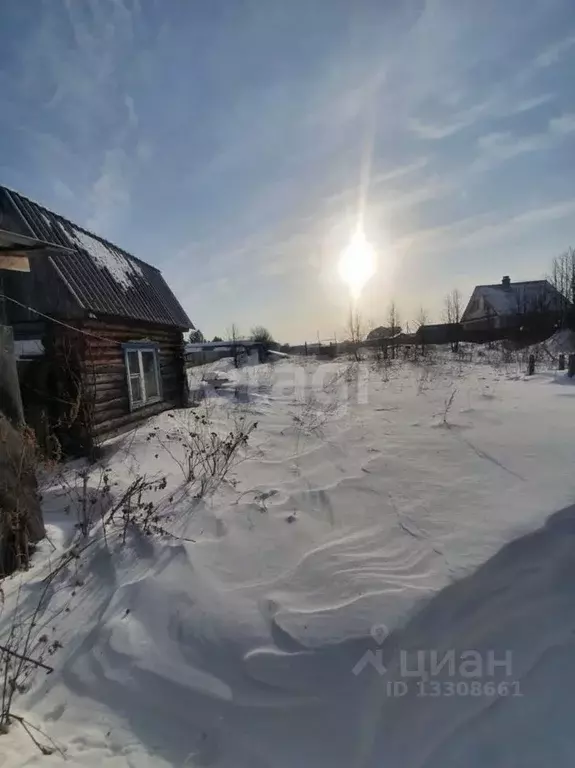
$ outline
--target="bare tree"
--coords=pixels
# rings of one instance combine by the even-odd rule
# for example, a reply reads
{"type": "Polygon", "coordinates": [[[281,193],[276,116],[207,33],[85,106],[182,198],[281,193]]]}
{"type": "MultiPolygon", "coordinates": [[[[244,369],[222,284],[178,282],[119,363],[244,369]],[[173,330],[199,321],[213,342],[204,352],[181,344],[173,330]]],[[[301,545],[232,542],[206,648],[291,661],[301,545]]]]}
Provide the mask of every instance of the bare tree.
{"type": "Polygon", "coordinates": [[[388,326],[392,332],[399,332],[401,329],[401,324],[400,317],[396,302],[392,299],[389,306],[388,311],[388,326]]]}
{"type": "Polygon", "coordinates": [[[575,249],[571,248],[561,254],[554,257],[552,261],[551,272],[548,279],[560,295],[560,305],[559,309],[562,322],[566,322],[572,309],[572,305],[575,305],[575,249]]]}
{"type": "MultiPolygon", "coordinates": [[[[446,295],[444,303],[444,319],[446,323],[453,324],[460,324],[462,313],[462,299],[460,291],[456,288],[446,295]]],[[[452,349],[455,353],[457,351],[459,342],[457,341],[452,342],[452,349]]]]}
{"type": "Polygon", "coordinates": [[[425,307],[421,306],[419,310],[415,321],[418,328],[427,325],[429,318],[427,310],[425,307]]]}
{"type": "Polygon", "coordinates": [[[240,359],[239,350],[237,344],[241,337],[237,324],[233,323],[226,331],[226,340],[232,342],[232,348],[234,364],[235,368],[239,367],[239,357],[240,359]]]}
{"type": "Polygon", "coordinates": [[[360,344],[364,339],[365,336],[363,322],[360,313],[356,310],[350,309],[348,321],[346,328],[346,334],[348,337],[352,347],[352,351],[354,356],[357,361],[361,360],[360,344]]]}
{"type": "Polygon", "coordinates": [[[462,312],[462,300],[460,291],[456,288],[446,295],[444,305],[444,318],[446,323],[460,323],[462,312]]]}
{"type": "Polygon", "coordinates": [[[396,349],[396,345],[392,338],[401,331],[401,323],[399,314],[395,300],[392,299],[389,306],[387,320],[392,340],[391,343],[392,357],[395,358],[396,349]]]}
{"type": "Polygon", "coordinates": [[[422,354],[425,354],[425,341],[423,333],[424,333],[423,329],[428,323],[428,313],[425,307],[421,306],[419,310],[415,321],[418,327],[418,330],[421,329],[421,348],[422,354]]]}
{"type": "Polygon", "coordinates": [[[241,337],[239,329],[236,323],[231,323],[233,324],[226,329],[226,336],[228,341],[232,341],[234,342],[238,341],[241,337]]]}

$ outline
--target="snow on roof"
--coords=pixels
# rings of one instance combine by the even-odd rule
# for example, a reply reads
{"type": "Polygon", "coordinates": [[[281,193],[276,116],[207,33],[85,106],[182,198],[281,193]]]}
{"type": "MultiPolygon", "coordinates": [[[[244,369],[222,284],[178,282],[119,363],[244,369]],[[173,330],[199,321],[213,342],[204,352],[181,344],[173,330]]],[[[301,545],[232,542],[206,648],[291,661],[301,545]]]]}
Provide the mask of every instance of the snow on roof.
{"type": "Polygon", "coordinates": [[[539,280],[535,281],[513,282],[506,287],[502,284],[476,286],[476,291],[480,292],[495,312],[500,315],[513,314],[541,308],[551,310],[560,308],[564,302],[563,298],[547,280],[539,280]]]}
{"type": "MultiPolygon", "coordinates": [[[[185,329],[193,325],[157,268],[137,258],[104,239],[82,229],[63,217],[43,207],[14,191],[0,185],[0,208],[17,213],[19,225],[23,227],[27,237],[35,238],[40,242],[51,244],[50,261],[57,271],[59,279],[64,282],[81,308],[97,315],[122,317],[185,329]]],[[[56,306],[50,308],[50,313],[59,313],[62,307],[56,306]]]]}
{"type": "Polygon", "coordinates": [[[112,277],[123,289],[127,290],[132,287],[135,279],[143,277],[143,272],[137,261],[129,258],[113,248],[106,245],[100,240],[77,228],[71,224],[66,228],[60,223],[61,228],[65,234],[90,255],[97,266],[108,271],[112,277]]]}

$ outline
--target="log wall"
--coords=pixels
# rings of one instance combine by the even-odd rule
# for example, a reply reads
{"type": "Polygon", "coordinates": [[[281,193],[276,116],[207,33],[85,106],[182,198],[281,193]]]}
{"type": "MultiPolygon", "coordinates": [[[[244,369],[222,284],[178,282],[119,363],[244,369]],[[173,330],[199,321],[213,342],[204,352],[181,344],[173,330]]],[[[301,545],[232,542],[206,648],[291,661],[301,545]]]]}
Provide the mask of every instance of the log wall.
{"type": "Polygon", "coordinates": [[[181,407],[187,405],[187,388],[185,374],[182,332],[176,328],[138,323],[121,319],[69,320],[67,327],[47,321],[41,330],[34,328],[27,334],[22,330],[19,337],[42,337],[46,355],[20,365],[20,376],[27,422],[34,429],[43,448],[49,453],[86,456],[92,455],[94,447],[102,440],[129,429],[151,416],[173,407],[181,407]],[[126,370],[122,345],[130,341],[149,341],[158,348],[162,395],[161,401],[130,411],[126,370]]]}
{"type": "Polygon", "coordinates": [[[172,407],[182,407],[186,402],[186,391],[182,331],[170,327],[154,326],[119,320],[86,320],[81,329],[95,336],[84,336],[83,376],[93,395],[92,432],[96,439],[102,439],[128,429],[149,417],[172,407]],[[127,377],[122,344],[146,340],[157,346],[161,377],[162,401],[130,411],[127,377]]]}

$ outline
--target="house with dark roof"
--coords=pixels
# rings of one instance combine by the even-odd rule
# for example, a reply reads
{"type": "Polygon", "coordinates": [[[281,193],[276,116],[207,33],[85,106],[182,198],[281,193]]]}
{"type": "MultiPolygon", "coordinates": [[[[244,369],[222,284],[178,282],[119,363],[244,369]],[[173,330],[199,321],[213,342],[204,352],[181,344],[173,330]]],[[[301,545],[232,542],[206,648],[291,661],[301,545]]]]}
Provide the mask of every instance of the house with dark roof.
{"type": "Polygon", "coordinates": [[[569,307],[569,301],[547,280],[512,282],[508,276],[504,276],[500,284],[476,286],[464,311],[460,321],[465,331],[469,331],[518,329],[522,327],[543,328],[552,328],[559,318],[565,315],[569,307]]]}
{"type": "Polygon", "coordinates": [[[3,324],[12,326],[26,419],[44,443],[56,442],[66,453],[89,454],[99,441],[130,428],[148,417],[169,408],[183,406],[187,400],[183,339],[183,332],[194,327],[157,268],[11,190],[0,186],[0,233],[4,233],[2,242],[23,243],[18,247],[27,258],[28,271],[2,271],[0,287],[3,324]]]}

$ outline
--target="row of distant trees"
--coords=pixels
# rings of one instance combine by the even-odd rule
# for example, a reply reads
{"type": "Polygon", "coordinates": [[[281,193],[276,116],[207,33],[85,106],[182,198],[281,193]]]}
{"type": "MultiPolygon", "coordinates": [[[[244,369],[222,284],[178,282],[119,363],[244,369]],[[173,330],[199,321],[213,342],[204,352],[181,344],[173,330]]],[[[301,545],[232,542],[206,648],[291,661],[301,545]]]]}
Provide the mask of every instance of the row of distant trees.
{"type": "Polygon", "coordinates": [[[548,278],[551,283],[556,289],[566,300],[563,313],[568,314],[571,307],[575,306],[575,248],[570,248],[565,252],[557,256],[552,260],[551,271],[548,278]]]}

